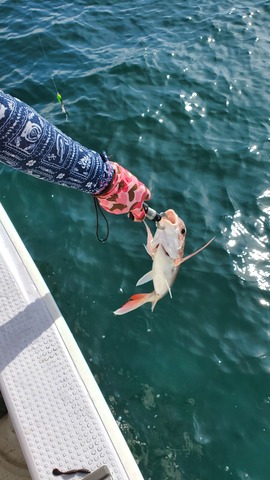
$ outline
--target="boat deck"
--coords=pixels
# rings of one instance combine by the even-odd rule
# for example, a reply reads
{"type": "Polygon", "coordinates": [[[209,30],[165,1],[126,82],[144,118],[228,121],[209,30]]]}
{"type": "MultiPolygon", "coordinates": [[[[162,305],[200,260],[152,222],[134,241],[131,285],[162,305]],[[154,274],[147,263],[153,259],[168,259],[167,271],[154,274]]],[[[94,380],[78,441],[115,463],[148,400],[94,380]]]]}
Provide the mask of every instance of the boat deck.
{"type": "MultiPolygon", "coordinates": [[[[99,478],[118,480],[144,480],[134,459],[87,364],[84,359],[69,329],[38,270],[17,233],[4,209],[0,203],[0,388],[29,472],[28,477],[21,472],[20,478],[30,478],[34,480],[51,480],[59,478],[83,479],[82,473],[75,474],[71,477],[55,477],[52,472],[56,468],[62,471],[84,468],[94,472],[106,464],[111,474],[99,478]]],[[[7,459],[1,452],[0,444],[0,480],[12,480],[16,478],[10,469],[5,470],[7,459]]]]}

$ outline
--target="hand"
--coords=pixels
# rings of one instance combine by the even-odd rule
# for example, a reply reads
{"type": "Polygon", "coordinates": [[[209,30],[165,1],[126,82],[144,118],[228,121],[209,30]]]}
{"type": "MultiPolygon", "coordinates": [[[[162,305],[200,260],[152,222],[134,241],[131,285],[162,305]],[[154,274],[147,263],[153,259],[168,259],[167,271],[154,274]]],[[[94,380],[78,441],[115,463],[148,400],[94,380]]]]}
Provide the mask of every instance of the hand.
{"type": "Polygon", "coordinates": [[[119,164],[112,162],[114,169],[114,176],[108,187],[100,194],[96,195],[97,198],[101,206],[107,211],[114,214],[122,214],[127,213],[133,216],[135,221],[142,221],[145,217],[145,212],[143,206],[143,202],[151,198],[151,194],[148,188],[131,173],[119,164]]]}

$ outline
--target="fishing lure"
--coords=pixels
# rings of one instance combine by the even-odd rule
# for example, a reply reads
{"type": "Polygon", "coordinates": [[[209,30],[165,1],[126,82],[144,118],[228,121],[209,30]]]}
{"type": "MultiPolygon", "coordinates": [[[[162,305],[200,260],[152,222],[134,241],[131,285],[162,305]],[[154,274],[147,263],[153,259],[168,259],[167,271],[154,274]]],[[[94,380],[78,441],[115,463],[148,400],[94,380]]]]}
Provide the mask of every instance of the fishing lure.
{"type": "Polygon", "coordinates": [[[57,94],[57,99],[60,104],[61,104],[61,108],[63,112],[66,116],[66,121],[68,120],[68,116],[69,116],[63,100],[62,97],[62,96],[58,91],[57,94]]]}

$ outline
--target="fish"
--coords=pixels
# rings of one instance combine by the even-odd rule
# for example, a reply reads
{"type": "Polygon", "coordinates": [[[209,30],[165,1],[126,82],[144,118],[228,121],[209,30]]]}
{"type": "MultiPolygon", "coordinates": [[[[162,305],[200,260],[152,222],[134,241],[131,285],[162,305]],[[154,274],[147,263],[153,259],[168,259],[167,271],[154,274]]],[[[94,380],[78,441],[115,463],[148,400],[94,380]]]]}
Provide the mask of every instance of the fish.
{"type": "Polygon", "coordinates": [[[155,289],[149,293],[139,293],[132,295],[125,304],[114,312],[115,315],[123,315],[136,309],[148,302],[152,303],[152,312],[158,301],[164,297],[168,292],[172,299],[171,289],[179,270],[180,265],[206,248],[213,241],[215,237],[211,238],[205,245],[189,255],[183,258],[187,230],[184,222],[173,209],[168,209],[163,214],[162,218],[158,223],[154,238],[148,224],[144,221],[147,233],[147,241],[146,250],[153,260],[152,269],[138,280],[136,287],[152,281],[155,289]]]}

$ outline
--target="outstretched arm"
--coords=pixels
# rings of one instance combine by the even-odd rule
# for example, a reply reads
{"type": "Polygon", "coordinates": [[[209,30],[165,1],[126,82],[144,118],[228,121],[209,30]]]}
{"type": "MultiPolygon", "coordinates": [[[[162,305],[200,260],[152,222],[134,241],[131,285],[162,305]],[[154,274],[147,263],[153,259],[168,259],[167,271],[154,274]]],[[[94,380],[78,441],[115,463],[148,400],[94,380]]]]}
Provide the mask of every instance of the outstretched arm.
{"type": "Polygon", "coordinates": [[[151,197],[149,190],[134,176],[120,165],[109,161],[105,153],[100,154],[81,145],[66,135],[42,117],[28,105],[13,97],[0,91],[0,161],[16,169],[41,179],[80,190],[84,192],[96,195],[102,207],[112,213],[132,213],[136,220],[142,220],[145,216],[142,203],[151,197]]]}

